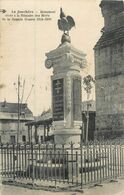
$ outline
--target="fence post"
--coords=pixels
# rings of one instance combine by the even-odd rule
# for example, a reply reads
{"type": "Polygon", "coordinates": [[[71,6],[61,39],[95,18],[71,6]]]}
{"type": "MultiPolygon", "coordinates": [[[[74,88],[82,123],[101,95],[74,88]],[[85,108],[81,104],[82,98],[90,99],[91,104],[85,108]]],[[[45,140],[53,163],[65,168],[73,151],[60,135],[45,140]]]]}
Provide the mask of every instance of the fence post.
{"type": "Polygon", "coordinates": [[[120,174],[120,169],[119,168],[120,164],[119,160],[120,162],[120,156],[119,145],[117,145],[117,168],[118,166],[117,170],[117,174],[118,178],[120,174]]]}
{"type": "Polygon", "coordinates": [[[80,145],[80,149],[81,161],[81,190],[83,187],[83,156],[82,145],[83,147],[82,143],[82,141],[80,145]]]}
{"type": "Polygon", "coordinates": [[[1,158],[1,165],[2,175],[3,177],[3,168],[4,164],[3,161],[4,163],[3,158],[3,145],[1,143],[1,149],[0,147],[1,152],[0,150],[1,158]]]}
{"type": "Polygon", "coordinates": [[[122,173],[124,173],[124,147],[122,145],[122,173]]]}
{"type": "Polygon", "coordinates": [[[33,143],[31,143],[31,154],[32,168],[32,183],[34,186],[34,181],[35,173],[34,170],[35,172],[34,167],[34,153],[33,148],[34,150],[33,145],[33,143]]]}
{"type": "Polygon", "coordinates": [[[59,168],[58,173],[59,183],[61,180],[61,171],[62,173],[61,166],[61,158],[60,160],[61,156],[60,158],[61,154],[60,156],[60,151],[57,151],[58,161],[58,166],[59,168]]]}
{"type": "Polygon", "coordinates": [[[62,163],[62,167],[63,171],[62,169],[63,173],[63,183],[65,180],[66,176],[65,163],[66,163],[65,156],[65,151],[64,144],[62,144],[62,152],[63,158],[62,163]]]}
{"type": "Polygon", "coordinates": [[[71,141],[71,167],[72,171],[71,169],[72,173],[71,175],[72,177],[72,185],[73,183],[73,178],[74,180],[73,175],[74,170],[73,165],[73,143],[71,141]]]}
{"type": "Polygon", "coordinates": [[[117,179],[117,154],[116,156],[117,149],[117,145],[115,145],[115,179],[117,179]]]}
{"type": "Polygon", "coordinates": [[[93,168],[96,170],[96,174],[97,178],[96,179],[96,183],[100,182],[99,181],[99,163],[98,165],[99,159],[99,154],[97,149],[96,152],[96,167],[93,168]]]}
{"type": "Polygon", "coordinates": [[[9,178],[9,170],[10,172],[9,163],[9,155],[8,142],[7,145],[7,174],[9,178]]]}
{"type": "Polygon", "coordinates": [[[101,164],[102,159],[102,155],[99,147],[99,153],[100,165],[100,184],[102,181],[102,169],[101,171],[102,167],[102,162],[101,164]]]}
{"type": "Polygon", "coordinates": [[[39,143],[39,178],[41,181],[41,145],[39,143]]]}
{"type": "Polygon", "coordinates": [[[27,150],[26,145],[25,143],[24,148],[25,160],[25,176],[27,180],[27,169],[26,171],[27,167],[27,150]]]}
{"type": "Polygon", "coordinates": [[[95,168],[96,162],[95,164],[96,153],[95,146],[97,146],[97,143],[94,143],[93,146],[93,158],[94,164],[93,162],[94,170],[94,183],[96,183],[96,173],[95,168]]]}
{"type": "Polygon", "coordinates": [[[15,179],[15,145],[13,143],[13,179],[15,179]]]}
{"type": "Polygon", "coordinates": [[[107,145],[105,141],[105,147],[104,151],[105,157],[105,179],[107,179],[107,167],[108,169],[107,162],[107,145]]]}
{"type": "Polygon", "coordinates": [[[45,166],[46,156],[44,151],[44,149],[42,154],[43,156],[42,160],[43,158],[43,164],[42,168],[43,172],[43,179],[44,181],[46,177],[45,166]]]}
{"type": "Polygon", "coordinates": [[[24,148],[22,145],[22,150],[21,154],[22,160],[22,174],[21,175],[23,179],[24,177],[24,150],[23,152],[24,148]]]}
{"type": "Polygon", "coordinates": [[[57,161],[56,157],[57,157],[56,144],[54,142],[54,154],[55,166],[55,188],[57,184],[57,174],[56,163],[57,161]]]}
{"type": "Polygon", "coordinates": [[[79,164],[78,159],[78,152],[76,150],[76,184],[78,187],[78,171],[79,173],[78,166],[78,162],[79,164]]]}

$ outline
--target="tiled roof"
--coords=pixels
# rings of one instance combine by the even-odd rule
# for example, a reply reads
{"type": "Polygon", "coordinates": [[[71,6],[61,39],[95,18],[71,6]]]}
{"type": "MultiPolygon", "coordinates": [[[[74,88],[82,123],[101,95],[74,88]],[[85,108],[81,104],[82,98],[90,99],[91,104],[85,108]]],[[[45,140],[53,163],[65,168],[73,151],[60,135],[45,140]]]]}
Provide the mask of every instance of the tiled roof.
{"type": "MultiPolygon", "coordinates": [[[[0,112],[13,113],[18,113],[18,103],[12,103],[4,102],[0,102],[0,112]]],[[[27,107],[27,104],[24,104],[24,103],[20,105],[20,111],[23,113],[28,114],[32,114],[31,110],[27,107]]]]}
{"type": "Polygon", "coordinates": [[[50,109],[49,111],[45,112],[42,114],[38,116],[34,117],[34,120],[29,122],[28,121],[26,125],[35,125],[33,124],[38,125],[42,125],[48,122],[49,121],[50,122],[51,121],[52,123],[52,113],[50,109]]]}
{"type": "Polygon", "coordinates": [[[47,120],[52,119],[52,114],[51,109],[50,111],[43,114],[39,116],[35,117],[35,121],[37,122],[38,121],[43,121],[47,120]]]}

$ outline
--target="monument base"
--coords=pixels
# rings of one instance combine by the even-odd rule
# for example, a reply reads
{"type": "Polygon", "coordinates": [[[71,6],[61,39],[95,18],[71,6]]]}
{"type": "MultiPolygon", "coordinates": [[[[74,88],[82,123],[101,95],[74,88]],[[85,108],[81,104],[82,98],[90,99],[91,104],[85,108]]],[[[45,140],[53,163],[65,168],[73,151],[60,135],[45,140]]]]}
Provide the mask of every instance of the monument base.
{"type": "Polygon", "coordinates": [[[78,129],[63,129],[65,130],[54,131],[54,140],[56,144],[66,144],[71,143],[71,142],[75,144],[79,144],[80,143],[81,135],[81,131],[78,129]]]}

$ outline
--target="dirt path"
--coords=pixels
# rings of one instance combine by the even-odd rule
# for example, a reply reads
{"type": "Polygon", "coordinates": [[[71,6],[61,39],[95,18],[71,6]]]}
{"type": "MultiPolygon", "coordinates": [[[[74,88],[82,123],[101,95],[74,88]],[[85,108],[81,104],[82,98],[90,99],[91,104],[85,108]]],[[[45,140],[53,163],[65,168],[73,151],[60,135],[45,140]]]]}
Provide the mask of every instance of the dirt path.
{"type": "MultiPolygon", "coordinates": [[[[1,184],[0,187],[0,195],[55,195],[53,194],[60,195],[78,195],[82,193],[80,192],[55,192],[39,190],[33,190],[20,187],[19,187],[4,185],[1,184]]],[[[103,186],[100,186],[92,187],[88,189],[84,189],[84,195],[124,195],[124,177],[123,179],[119,179],[118,182],[104,183],[103,186]]]]}

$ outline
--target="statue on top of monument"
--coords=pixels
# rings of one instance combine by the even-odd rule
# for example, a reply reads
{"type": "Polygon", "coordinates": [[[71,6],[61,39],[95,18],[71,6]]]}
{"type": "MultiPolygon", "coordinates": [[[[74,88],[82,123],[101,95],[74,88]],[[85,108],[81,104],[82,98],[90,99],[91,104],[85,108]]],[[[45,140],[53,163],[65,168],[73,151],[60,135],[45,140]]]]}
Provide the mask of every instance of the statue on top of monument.
{"type": "Polygon", "coordinates": [[[71,29],[71,28],[75,26],[75,22],[73,18],[70,16],[66,16],[61,7],[60,10],[60,19],[58,19],[58,26],[59,30],[63,31],[64,33],[62,39],[63,39],[62,42],[68,41],[69,42],[70,42],[70,38],[69,40],[64,40],[67,39],[67,35],[69,39],[69,32],[71,29]]]}

